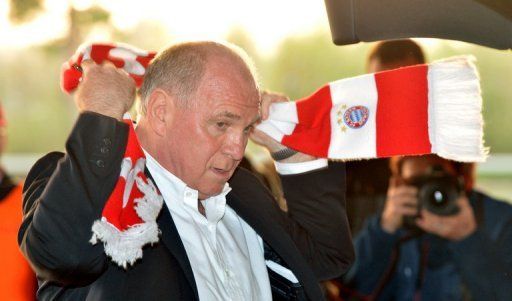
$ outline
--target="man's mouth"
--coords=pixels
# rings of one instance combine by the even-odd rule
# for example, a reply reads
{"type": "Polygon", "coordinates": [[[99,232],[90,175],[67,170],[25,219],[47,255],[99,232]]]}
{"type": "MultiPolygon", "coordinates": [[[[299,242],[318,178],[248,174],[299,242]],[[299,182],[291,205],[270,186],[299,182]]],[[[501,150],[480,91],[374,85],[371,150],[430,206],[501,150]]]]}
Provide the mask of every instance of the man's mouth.
{"type": "Polygon", "coordinates": [[[227,178],[226,179],[230,177],[232,169],[226,169],[213,167],[212,170],[215,174],[223,178],[227,178]]]}

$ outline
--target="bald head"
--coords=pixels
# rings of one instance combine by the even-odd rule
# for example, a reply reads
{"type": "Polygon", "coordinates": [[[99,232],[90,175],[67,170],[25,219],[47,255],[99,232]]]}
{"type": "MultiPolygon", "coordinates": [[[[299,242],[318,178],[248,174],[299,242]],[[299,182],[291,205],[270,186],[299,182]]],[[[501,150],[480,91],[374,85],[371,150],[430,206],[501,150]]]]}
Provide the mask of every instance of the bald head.
{"type": "Polygon", "coordinates": [[[254,75],[253,67],[244,52],[235,47],[213,42],[194,42],[176,45],[161,53],[150,66],[141,89],[142,102],[141,115],[136,130],[141,146],[164,168],[182,180],[189,187],[198,191],[200,200],[220,193],[243,157],[250,133],[255,123],[259,120],[260,94],[254,75]]]}
{"type": "Polygon", "coordinates": [[[407,66],[425,63],[425,56],[420,46],[412,40],[408,39],[402,40],[390,40],[377,43],[371,50],[368,56],[367,63],[367,71],[371,73],[394,69],[407,66]]]}
{"type": "Polygon", "coordinates": [[[191,105],[191,100],[197,90],[208,67],[213,65],[224,64],[226,68],[226,72],[236,72],[248,83],[255,86],[258,89],[257,79],[254,65],[252,61],[244,51],[235,45],[221,43],[210,41],[199,41],[182,43],[171,46],[157,56],[150,65],[145,76],[143,85],[140,90],[141,100],[139,111],[142,115],[146,114],[148,98],[155,88],[159,88],[164,90],[179,100],[181,105],[186,106],[191,105]]]}

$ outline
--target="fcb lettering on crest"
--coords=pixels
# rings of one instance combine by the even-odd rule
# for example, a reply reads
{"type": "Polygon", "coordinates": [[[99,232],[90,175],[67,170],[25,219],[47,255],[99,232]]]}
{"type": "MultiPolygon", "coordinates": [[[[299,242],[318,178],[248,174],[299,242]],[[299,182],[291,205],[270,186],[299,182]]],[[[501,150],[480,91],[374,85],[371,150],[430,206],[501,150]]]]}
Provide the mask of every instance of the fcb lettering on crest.
{"type": "Polygon", "coordinates": [[[355,129],[363,127],[367,121],[369,116],[369,110],[367,107],[363,106],[354,106],[349,108],[344,112],[343,116],[343,120],[346,125],[351,128],[355,129]]]}

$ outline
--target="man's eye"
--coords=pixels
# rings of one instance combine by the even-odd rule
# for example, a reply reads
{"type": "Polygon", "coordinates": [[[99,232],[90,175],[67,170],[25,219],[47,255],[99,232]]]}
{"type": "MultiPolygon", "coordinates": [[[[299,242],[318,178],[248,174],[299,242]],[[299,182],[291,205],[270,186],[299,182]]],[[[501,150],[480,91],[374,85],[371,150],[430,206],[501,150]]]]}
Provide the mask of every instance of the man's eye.
{"type": "Polygon", "coordinates": [[[229,125],[225,122],[217,122],[216,125],[219,129],[223,129],[227,127],[229,125]]]}
{"type": "Polygon", "coordinates": [[[246,128],[245,127],[244,132],[245,134],[249,134],[253,131],[254,127],[252,126],[250,126],[246,128]]]}

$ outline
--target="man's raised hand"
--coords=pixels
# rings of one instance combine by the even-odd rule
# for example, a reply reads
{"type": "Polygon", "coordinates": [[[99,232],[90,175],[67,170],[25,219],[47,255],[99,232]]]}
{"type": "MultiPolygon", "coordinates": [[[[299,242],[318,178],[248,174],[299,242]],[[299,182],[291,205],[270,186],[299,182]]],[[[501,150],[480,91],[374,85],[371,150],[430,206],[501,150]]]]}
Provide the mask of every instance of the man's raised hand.
{"type": "Polygon", "coordinates": [[[121,120],[124,113],[128,111],[134,102],[136,88],[134,80],[123,70],[115,67],[112,63],[108,62],[99,65],[90,60],[81,63],[83,74],[82,79],[74,96],[77,107],[80,112],[90,111],[121,120]]]}
{"type": "MultiPolygon", "coordinates": [[[[284,102],[290,101],[288,97],[282,94],[271,92],[265,91],[261,93],[261,101],[260,106],[261,120],[265,120],[269,117],[270,107],[273,103],[284,102]]],[[[257,129],[252,132],[250,139],[255,143],[267,148],[268,151],[272,153],[286,148],[286,147],[263,132],[257,129]]],[[[299,152],[294,155],[286,159],[279,161],[285,163],[295,163],[309,161],[316,159],[315,157],[305,154],[299,152]]]]}

